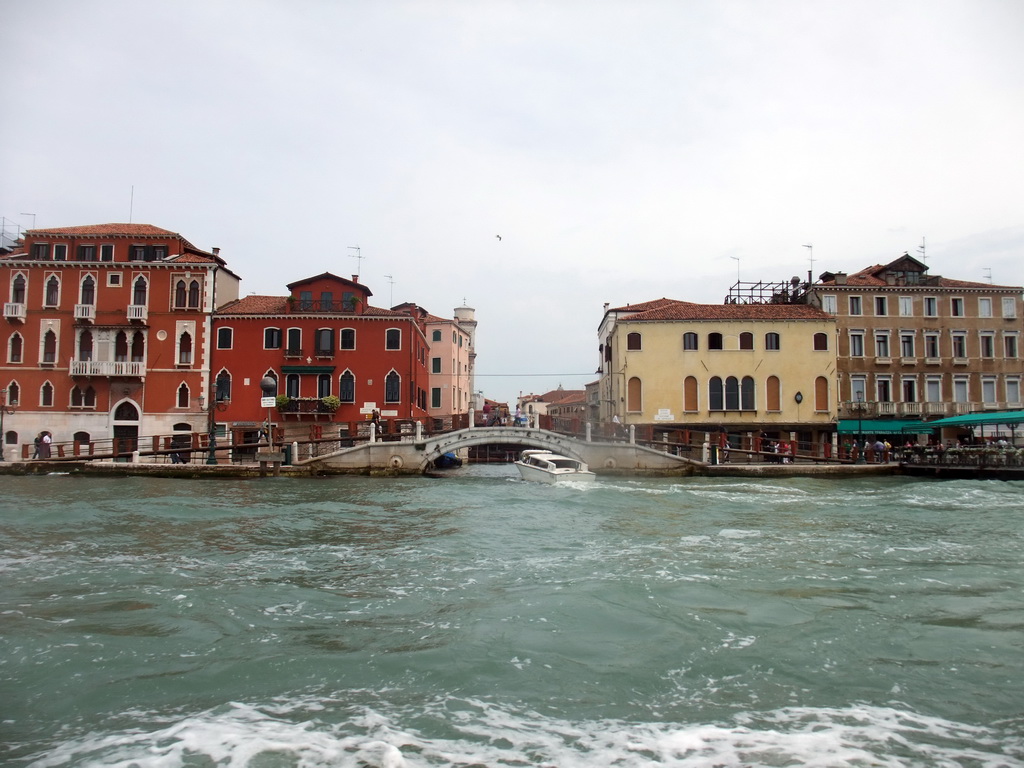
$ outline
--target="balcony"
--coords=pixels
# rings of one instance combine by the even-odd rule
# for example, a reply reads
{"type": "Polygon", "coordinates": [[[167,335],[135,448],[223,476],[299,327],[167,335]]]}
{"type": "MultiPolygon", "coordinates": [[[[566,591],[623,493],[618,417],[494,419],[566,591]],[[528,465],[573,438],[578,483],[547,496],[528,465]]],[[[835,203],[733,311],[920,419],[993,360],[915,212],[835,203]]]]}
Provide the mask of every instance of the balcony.
{"type": "Polygon", "coordinates": [[[901,416],[919,416],[922,410],[921,403],[913,402],[904,402],[899,404],[901,416]]]}
{"type": "Polygon", "coordinates": [[[925,415],[945,415],[947,412],[947,404],[942,402],[927,402],[923,404],[925,415]]]}
{"type": "Polygon", "coordinates": [[[952,361],[954,365],[959,366],[967,366],[969,363],[969,359],[965,357],[954,357],[952,361]]]}
{"type": "Polygon", "coordinates": [[[942,361],[940,357],[925,357],[925,365],[940,365],[942,361]]]}
{"type": "Polygon", "coordinates": [[[887,416],[896,415],[898,403],[893,402],[879,402],[876,404],[878,414],[887,416]]]}
{"type": "Polygon", "coordinates": [[[95,320],[96,308],[94,304],[75,304],[74,317],[76,321],[87,321],[91,322],[95,320]]]}
{"type": "Polygon", "coordinates": [[[26,306],[24,303],[16,302],[6,302],[4,305],[4,315],[5,319],[24,321],[26,317],[26,306]]]}
{"type": "Polygon", "coordinates": [[[292,398],[278,405],[278,411],[283,417],[294,416],[298,418],[309,417],[317,418],[324,417],[330,420],[339,407],[320,398],[292,398]]]}
{"type": "Polygon", "coordinates": [[[74,361],[70,362],[70,376],[77,376],[117,377],[130,378],[143,378],[146,373],[145,363],[141,362],[115,361],[74,361]]]}
{"type": "Polygon", "coordinates": [[[148,305],[133,305],[128,305],[127,312],[127,319],[130,321],[137,321],[146,322],[148,319],[148,305]]]}
{"type": "Polygon", "coordinates": [[[284,352],[284,358],[303,358],[303,350],[300,348],[286,348],[284,352]]]}
{"type": "Polygon", "coordinates": [[[892,358],[887,356],[879,356],[875,358],[875,365],[892,365],[892,358]]]}

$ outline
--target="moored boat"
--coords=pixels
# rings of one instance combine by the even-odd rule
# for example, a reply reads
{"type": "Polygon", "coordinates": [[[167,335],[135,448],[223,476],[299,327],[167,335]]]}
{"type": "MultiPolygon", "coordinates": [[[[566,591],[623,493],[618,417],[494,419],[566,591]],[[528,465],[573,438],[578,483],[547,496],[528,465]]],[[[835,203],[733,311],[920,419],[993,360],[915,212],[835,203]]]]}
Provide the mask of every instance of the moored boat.
{"type": "Polygon", "coordinates": [[[578,482],[592,482],[595,478],[595,474],[589,470],[587,464],[579,460],[544,450],[531,450],[522,451],[519,459],[514,463],[518,469],[523,479],[553,484],[559,482],[573,481],[578,482]]]}

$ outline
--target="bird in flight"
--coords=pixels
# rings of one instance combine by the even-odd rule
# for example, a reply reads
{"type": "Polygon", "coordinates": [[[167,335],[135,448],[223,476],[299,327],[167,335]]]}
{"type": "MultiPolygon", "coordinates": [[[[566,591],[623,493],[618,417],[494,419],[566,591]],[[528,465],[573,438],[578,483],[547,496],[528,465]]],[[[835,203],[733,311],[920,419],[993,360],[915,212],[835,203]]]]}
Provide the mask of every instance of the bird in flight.
{"type": "Polygon", "coordinates": [[[497,238],[500,242],[502,239],[503,238],[499,235],[496,235],[497,238]]]}

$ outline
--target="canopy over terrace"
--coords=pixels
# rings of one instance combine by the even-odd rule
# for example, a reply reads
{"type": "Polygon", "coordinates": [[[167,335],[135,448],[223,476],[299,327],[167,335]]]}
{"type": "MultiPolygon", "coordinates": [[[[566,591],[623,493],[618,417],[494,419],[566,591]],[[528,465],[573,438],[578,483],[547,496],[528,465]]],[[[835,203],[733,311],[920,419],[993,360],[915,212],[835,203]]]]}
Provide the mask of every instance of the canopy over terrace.
{"type": "Polygon", "coordinates": [[[917,421],[906,423],[901,430],[906,433],[922,433],[945,427],[981,427],[985,425],[1004,424],[1014,431],[1020,423],[1024,421],[1024,410],[1017,410],[1013,411],[997,411],[965,414],[926,422],[917,421]]]}
{"type": "Polygon", "coordinates": [[[836,430],[840,434],[890,435],[910,431],[909,426],[923,424],[918,420],[913,421],[897,419],[840,419],[836,430]]]}

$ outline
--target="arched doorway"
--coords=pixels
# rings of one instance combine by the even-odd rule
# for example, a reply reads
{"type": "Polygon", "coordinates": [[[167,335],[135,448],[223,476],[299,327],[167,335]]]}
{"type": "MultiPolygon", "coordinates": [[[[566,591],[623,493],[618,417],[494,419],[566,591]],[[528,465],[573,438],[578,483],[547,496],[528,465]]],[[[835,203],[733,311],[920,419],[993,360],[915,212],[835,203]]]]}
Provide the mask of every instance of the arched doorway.
{"type": "Polygon", "coordinates": [[[132,400],[123,400],[113,410],[113,436],[115,444],[115,454],[119,457],[129,456],[138,449],[139,409],[132,400]]]}

